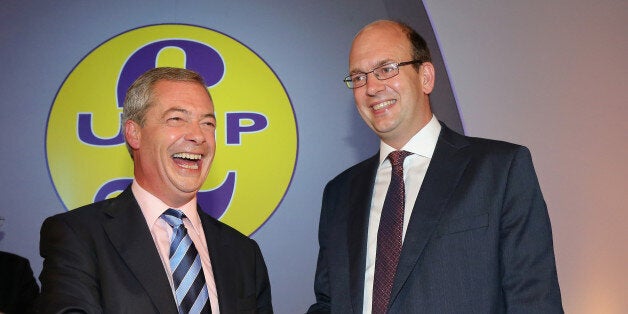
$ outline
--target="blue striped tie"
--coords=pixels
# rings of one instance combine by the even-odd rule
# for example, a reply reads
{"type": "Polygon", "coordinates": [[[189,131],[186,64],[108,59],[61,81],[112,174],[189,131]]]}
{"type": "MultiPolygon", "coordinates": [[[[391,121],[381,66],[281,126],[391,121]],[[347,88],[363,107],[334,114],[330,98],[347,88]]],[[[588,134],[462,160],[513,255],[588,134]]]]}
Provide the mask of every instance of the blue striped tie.
{"type": "Polygon", "coordinates": [[[187,232],[182,220],[185,216],[182,211],[173,209],[167,209],[161,217],[173,228],[173,233],[169,255],[177,304],[179,313],[211,313],[211,309],[209,301],[208,292],[199,254],[187,232]]]}

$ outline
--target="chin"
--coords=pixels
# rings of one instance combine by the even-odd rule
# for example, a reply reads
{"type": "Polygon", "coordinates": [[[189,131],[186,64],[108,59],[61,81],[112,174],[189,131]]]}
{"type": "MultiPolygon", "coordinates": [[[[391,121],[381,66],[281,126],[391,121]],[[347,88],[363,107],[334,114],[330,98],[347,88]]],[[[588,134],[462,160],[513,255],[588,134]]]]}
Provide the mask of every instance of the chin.
{"type": "Polygon", "coordinates": [[[203,182],[182,182],[180,181],[174,184],[177,189],[178,190],[183,193],[189,194],[190,193],[194,193],[198,191],[201,187],[203,182]]]}

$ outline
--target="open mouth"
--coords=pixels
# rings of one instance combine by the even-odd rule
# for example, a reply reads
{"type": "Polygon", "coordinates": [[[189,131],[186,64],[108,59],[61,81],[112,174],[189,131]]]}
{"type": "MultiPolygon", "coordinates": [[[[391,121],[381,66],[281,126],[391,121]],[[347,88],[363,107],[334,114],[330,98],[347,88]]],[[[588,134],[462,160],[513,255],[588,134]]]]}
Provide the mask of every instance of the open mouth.
{"type": "Polygon", "coordinates": [[[384,109],[392,105],[397,101],[395,100],[390,100],[388,101],[382,102],[371,107],[375,111],[384,109]]]}
{"type": "Polygon", "coordinates": [[[176,153],[172,155],[172,157],[176,164],[183,168],[195,170],[199,168],[200,162],[202,156],[201,154],[185,153],[176,153]]]}

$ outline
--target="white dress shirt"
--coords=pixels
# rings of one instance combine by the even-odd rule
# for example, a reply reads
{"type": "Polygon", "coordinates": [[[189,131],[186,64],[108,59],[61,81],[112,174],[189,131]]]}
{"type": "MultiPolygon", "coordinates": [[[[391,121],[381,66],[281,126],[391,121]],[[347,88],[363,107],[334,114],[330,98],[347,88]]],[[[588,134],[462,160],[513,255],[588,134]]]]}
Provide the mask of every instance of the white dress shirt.
{"type": "MultiPolygon", "coordinates": [[[[400,149],[413,153],[404,159],[403,172],[405,192],[404,221],[403,225],[402,240],[404,239],[413,208],[434,151],[441,130],[441,126],[434,114],[431,120],[400,149]]],[[[381,141],[380,146],[380,163],[376,175],[371,203],[368,228],[364,293],[363,314],[371,314],[375,260],[377,245],[377,236],[382,209],[391,178],[392,166],[387,157],[395,149],[381,141]]]]}

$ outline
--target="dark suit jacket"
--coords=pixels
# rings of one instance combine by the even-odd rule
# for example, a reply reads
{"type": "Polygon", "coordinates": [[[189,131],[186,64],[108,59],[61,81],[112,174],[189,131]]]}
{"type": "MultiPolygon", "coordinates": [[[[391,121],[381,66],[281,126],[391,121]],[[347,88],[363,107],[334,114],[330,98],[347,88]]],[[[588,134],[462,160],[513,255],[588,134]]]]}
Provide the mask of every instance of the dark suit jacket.
{"type": "MultiPolygon", "coordinates": [[[[40,253],[45,260],[40,278],[42,285],[42,293],[39,303],[39,311],[45,313],[59,313],[72,309],[79,309],[89,313],[177,313],[175,301],[162,263],[144,217],[129,187],[117,197],[53,216],[44,221],[41,232],[40,253]]],[[[199,213],[208,245],[221,313],[272,313],[270,285],[264,260],[257,244],[234,229],[212,218],[199,209],[199,213]]]]}
{"type": "MultiPolygon", "coordinates": [[[[508,143],[462,136],[443,126],[434,154],[423,182],[410,219],[393,285],[389,309],[390,313],[562,313],[561,299],[555,266],[550,221],[528,150],[524,147],[508,143]]],[[[324,191],[319,230],[319,255],[315,281],[316,303],[309,308],[310,313],[362,313],[364,283],[367,229],[372,192],[379,159],[376,155],[348,169],[329,182],[324,191]]]]}
{"type": "Polygon", "coordinates": [[[0,313],[31,313],[33,304],[39,293],[39,287],[35,279],[31,268],[28,259],[14,254],[0,251],[0,313]]]}

